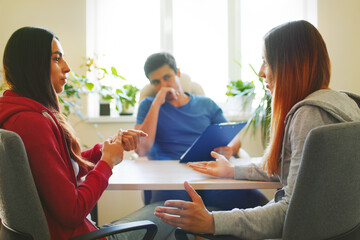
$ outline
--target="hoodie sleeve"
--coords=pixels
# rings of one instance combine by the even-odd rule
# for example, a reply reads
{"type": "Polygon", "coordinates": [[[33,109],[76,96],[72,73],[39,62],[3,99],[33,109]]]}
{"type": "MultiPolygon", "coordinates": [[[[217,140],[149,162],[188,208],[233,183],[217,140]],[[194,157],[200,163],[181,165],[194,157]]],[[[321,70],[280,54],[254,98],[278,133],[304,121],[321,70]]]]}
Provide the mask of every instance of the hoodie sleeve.
{"type": "MultiPolygon", "coordinates": [[[[81,156],[82,158],[95,164],[97,164],[101,158],[102,156],[102,148],[103,144],[96,144],[93,148],[85,150],[81,152],[81,156]]],[[[78,176],[77,177],[78,181],[79,180],[84,176],[91,170],[94,168],[92,167],[84,168],[80,167],[78,176]]]]}
{"type": "Polygon", "coordinates": [[[101,158],[102,154],[102,144],[96,144],[95,146],[90,149],[89,149],[82,151],[81,156],[85,159],[93,163],[97,163],[101,158]]]}
{"type": "Polygon", "coordinates": [[[250,162],[243,164],[242,164],[240,160],[238,165],[237,163],[234,168],[234,178],[237,179],[242,179],[258,181],[279,181],[279,177],[276,175],[270,176],[263,170],[261,158],[252,158],[250,162]]]}
{"type": "MultiPolygon", "coordinates": [[[[99,161],[94,168],[88,174],[83,183],[78,186],[77,185],[73,169],[63,140],[57,128],[50,120],[38,113],[25,112],[19,114],[8,121],[9,129],[19,134],[24,142],[33,176],[45,211],[52,215],[60,224],[66,227],[73,228],[81,224],[94,206],[108,185],[108,180],[112,173],[110,166],[105,161],[99,161]]],[[[98,156],[95,152],[92,156],[98,156]]]]}

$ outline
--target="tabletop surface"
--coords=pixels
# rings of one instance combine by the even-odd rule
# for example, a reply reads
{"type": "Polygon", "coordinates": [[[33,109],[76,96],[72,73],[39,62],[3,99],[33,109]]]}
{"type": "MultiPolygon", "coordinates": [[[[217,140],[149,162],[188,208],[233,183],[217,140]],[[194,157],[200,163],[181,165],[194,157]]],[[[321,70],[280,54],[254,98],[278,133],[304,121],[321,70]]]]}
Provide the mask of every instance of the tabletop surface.
{"type": "Polygon", "coordinates": [[[113,168],[113,174],[110,178],[107,190],[167,190],[184,189],[183,182],[188,181],[194,188],[199,190],[204,189],[274,189],[283,187],[279,182],[270,182],[254,181],[238,180],[212,177],[195,171],[193,170],[185,164],[181,164],[178,160],[155,161],[143,160],[125,160],[113,168]]]}

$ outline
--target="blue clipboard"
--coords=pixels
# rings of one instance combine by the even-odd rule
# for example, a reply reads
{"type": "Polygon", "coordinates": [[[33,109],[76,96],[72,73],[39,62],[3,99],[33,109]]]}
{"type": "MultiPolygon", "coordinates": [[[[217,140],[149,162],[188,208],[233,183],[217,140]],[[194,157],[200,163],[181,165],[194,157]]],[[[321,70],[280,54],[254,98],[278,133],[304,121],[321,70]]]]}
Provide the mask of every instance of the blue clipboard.
{"type": "Polygon", "coordinates": [[[180,163],[193,162],[203,161],[207,161],[216,160],[209,154],[214,148],[222,146],[227,146],[231,141],[239,132],[246,124],[246,122],[236,123],[230,122],[226,122],[228,123],[213,124],[207,127],[205,131],[200,135],[188,149],[180,158],[180,163]]]}

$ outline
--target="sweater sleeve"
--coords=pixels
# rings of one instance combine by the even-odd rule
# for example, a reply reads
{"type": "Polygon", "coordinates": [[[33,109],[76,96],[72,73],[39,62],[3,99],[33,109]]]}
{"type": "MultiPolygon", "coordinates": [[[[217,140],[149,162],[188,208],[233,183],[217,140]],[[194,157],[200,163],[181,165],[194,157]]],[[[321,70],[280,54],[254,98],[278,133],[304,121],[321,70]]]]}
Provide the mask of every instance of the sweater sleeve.
{"type": "Polygon", "coordinates": [[[288,203],[284,201],[280,201],[275,204],[272,199],[266,206],[247,209],[234,209],[230,211],[214,211],[213,214],[215,225],[215,235],[229,234],[237,236],[243,239],[259,239],[278,238],[281,236],[285,213],[288,205],[288,203]]]}
{"type": "Polygon", "coordinates": [[[279,179],[277,175],[270,176],[263,170],[262,165],[261,158],[252,158],[250,162],[246,162],[245,164],[240,163],[243,161],[238,161],[238,163],[235,163],[234,172],[234,178],[239,180],[242,179],[258,181],[279,181],[279,179]]]}
{"type": "MultiPolygon", "coordinates": [[[[334,122],[334,119],[328,116],[324,111],[319,108],[313,107],[301,107],[291,118],[288,123],[288,127],[289,131],[285,131],[284,141],[289,140],[287,148],[289,148],[290,154],[289,172],[287,178],[287,185],[283,188],[285,192],[285,196],[277,202],[271,201],[266,205],[262,207],[258,207],[250,209],[234,209],[231,211],[223,211],[213,212],[215,227],[215,234],[230,234],[235,235],[241,238],[248,239],[281,238],[286,213],[291,197],[294,185],[301,159],[302,151],[305,139],[310,130],[318,126],[334,122]]],[[[239,172],[237,176],[248,176],[239,172]]],[[[248,171],[245,167],[244,172],[248,171]]]]}
{"type": "Polygon", "coordinates": [[[21,113],[11,123],[11,129],[19,134],[24,142],[33,176],[44,208],[50,214],[64,227],[73,228],[81,224],[94,206],[108,185],[108,180],[112,173],[110,166],[105,161],[99,161],[94,168],[88,174],[83,183],[77,186],[76,180],[66,147],[64,146],[64,142],[56,126],[48,119],[37,113],[21,113]]]}

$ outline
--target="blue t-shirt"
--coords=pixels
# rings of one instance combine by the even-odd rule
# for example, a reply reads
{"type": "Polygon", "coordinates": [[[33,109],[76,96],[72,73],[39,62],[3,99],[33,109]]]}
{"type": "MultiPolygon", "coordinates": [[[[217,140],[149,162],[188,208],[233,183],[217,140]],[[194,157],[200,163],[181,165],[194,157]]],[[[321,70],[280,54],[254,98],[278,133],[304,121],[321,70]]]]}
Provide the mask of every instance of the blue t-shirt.
{"type": "MultiPolygon", "coordinates": [[[[166,102],[160,107],[158,119],[157,128],[154,145],[147,154],[149,159],[162,160],[174,160],[179,159],[182,155],[210,124],[227,122],[220,107],[211,99],[203,96],[194,95],[186,93],[191,97],[188,103],[180,107],[176,107],[166,102]]],[[[154,97],[146,97],[140,102],[137,115],[136,124],[142,124],[149,110],[154,99],[154,97]]]]}

